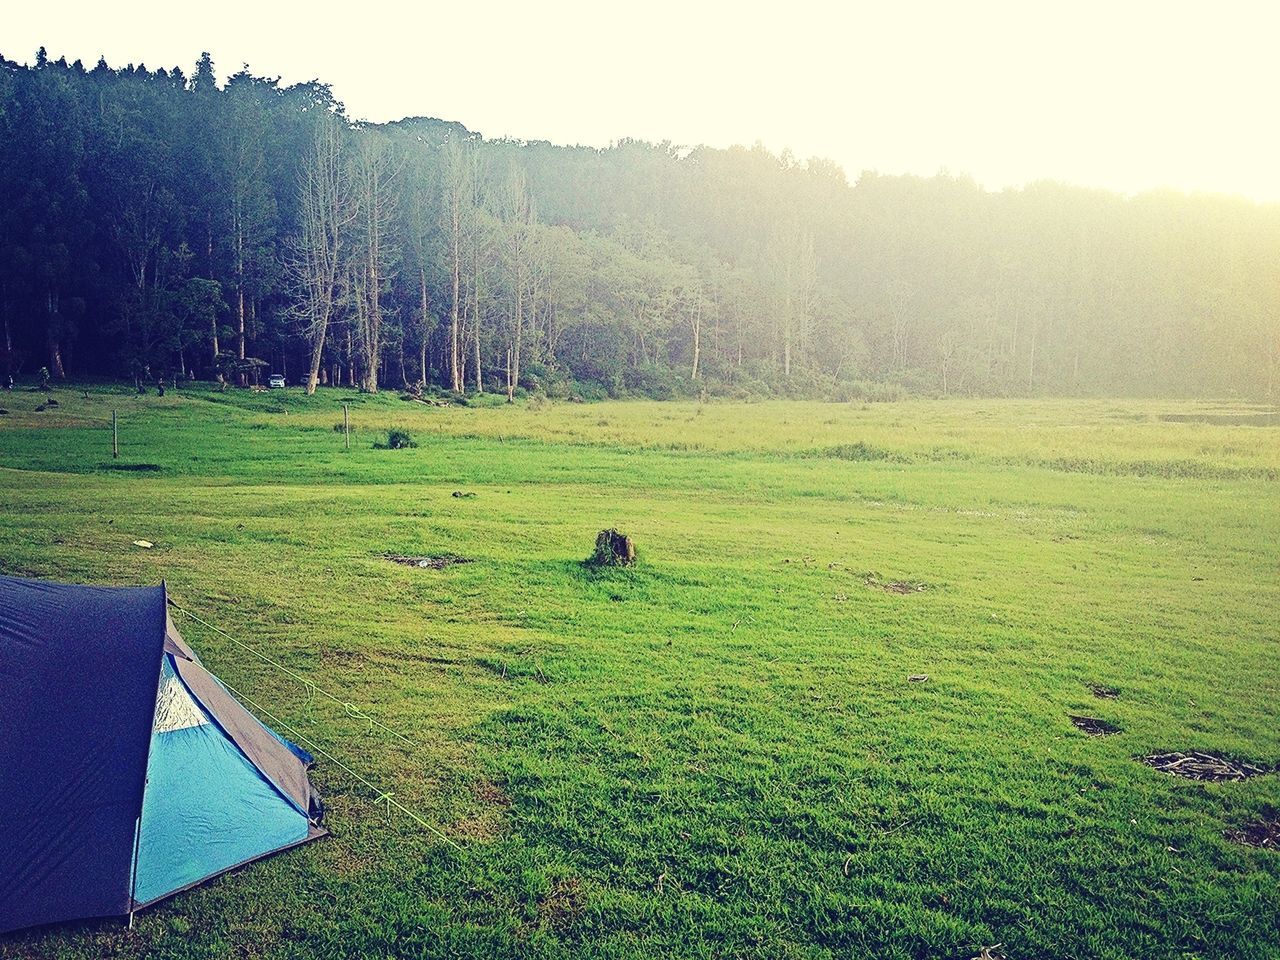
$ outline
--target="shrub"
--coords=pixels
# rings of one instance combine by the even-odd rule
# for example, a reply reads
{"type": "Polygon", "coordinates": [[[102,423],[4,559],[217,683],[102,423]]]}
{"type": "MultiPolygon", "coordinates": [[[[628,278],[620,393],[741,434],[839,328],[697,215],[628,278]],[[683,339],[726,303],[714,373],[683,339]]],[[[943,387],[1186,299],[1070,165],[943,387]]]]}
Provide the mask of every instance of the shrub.
{"type": "Polygon", "coordinates": [[[604,385],[596,380],[573,380],[572,389],[572,395],[576,396],[585,401],[601,401],[607,399],[609,394],[604,385]]]}
{"type": "Polygon", "coordinates": [[[900,383],[889,381],[853,380],[839,383],[832,391],[832,399],[842,402],[896,402],[906,399],[909,394],[906,388],[900,383]]]}
{"type": "Polygon", "coordinates": [[[409,432],[403,429],[393,428],[388,431],[384,449],[404,449],[418,447],[416,443],[409,432]]]}
{"type": "Polygon", "coordinates": [[[887,458],[887,452],[868,445],[861,440],[855,443],[839,445],[828,448],[827,455],[837,458],[854,461],[863,461],[882,460],[887,458]]]}
{"type": "Polygon", "coordinates": [[[907,462],[908,458],[900,454],[867,444],[861,440],[854,443],[831,446],[821,451],[821,455],[831,458],[858,462],[877,461],[907,462]]]}
{"type": "Polygon", "coordinates": [[[574,393],[573,380],[563,377],[557,377],[543,381],[547,398],[557,400],[568,400],[574,393]]]}
{"type": "Polygon", "coordinates": [[[651,364],[627,369],[623,375],[623,381],[626,391],[633,395],[639,395],[658,400],[673,400],[693,392],[692,385],[687,375],[682,374],[669,368],[651,364]]]}

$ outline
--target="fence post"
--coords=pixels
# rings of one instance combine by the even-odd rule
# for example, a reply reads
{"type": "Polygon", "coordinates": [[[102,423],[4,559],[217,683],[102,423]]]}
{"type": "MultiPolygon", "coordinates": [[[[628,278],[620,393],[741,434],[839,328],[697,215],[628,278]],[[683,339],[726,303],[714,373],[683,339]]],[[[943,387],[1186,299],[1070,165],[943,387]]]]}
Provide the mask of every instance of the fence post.
{"type": "Polygon", "coordinates": [[[343,404],[344,418],[344,437],[345,449],[349,451],[350,447],[349,430],[349,405],[346,403],[343,404]]]}
{"type": "Polygon", "coordinates": [[[113,452],[113,459],[118,459],[119,454],[118,435],[118,430],[117,413],[113,408],[112,415],[113,452]]]}

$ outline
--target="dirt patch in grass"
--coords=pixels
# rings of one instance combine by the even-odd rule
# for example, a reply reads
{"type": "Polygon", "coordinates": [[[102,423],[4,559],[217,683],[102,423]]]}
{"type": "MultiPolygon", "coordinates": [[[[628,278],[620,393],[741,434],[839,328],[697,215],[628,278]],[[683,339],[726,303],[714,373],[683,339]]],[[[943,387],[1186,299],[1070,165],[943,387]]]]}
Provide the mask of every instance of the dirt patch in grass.
{"type": "Polygon", "coordinates": [[[1094,696],[1100,699],[1118,699],[1120,691],[1116,688],[1092,682],[1087,682],[1086,686],[1094,696]]]}
{"type": "Polygon", "coordinates": [[[328,648],[322,648],[320,652],[321,662],[327,665],[356,665],[363,664],[367,658],[363,653],[351,650],[328,648]]]}
{"type": "Polygon", "coordinates": [[[456,565],[474,562],[469,558],[451,554],[445,554],[430,556],[411,556],[386,554],[385,559],[390,562],[405,566],[424,569],[441,570],[456,565]]]}
{"type": "Polygon", "coordinates": [[[919,581],[899,580],[885,580],[878,573],[871,571],[862,575],[867,586],[891,593],[902,595],[923,592],[928,588],[928,584],[919,581]]]}
{"type": "Polygon", "coordinates": [[[1215,782],[1238,781],[1273,772],[1272,767],[1198,751],[1156,754],[1138,758],[1140,762],[1162,772],[1195,780],[1215,782]]]}
{"type": "Polygon", "coordinates": [[[501,817],[488,812],[471,817],[464,817],[456,822],[452,831],[454,835],[460,839],[481,842],[492,842],[500,837],[503,829],[501,817]]]}
{"type": "Polygon", "coordinates": [[[1103,719],[1074,715],[1069,715],[1070,719],[1074,726],[1091,736],[1104,736],[1113,735],[1121,732],[1121,728],[1103,719]]]}
{"type": "Polygon", "coordinates": [[[540,898],[538,905],[538,915],[540,925],[556,930],[563,930],[573,925],[583,911],[585,904],[585,896],[580,879],[568,877],[555,880],[546,894],[540,898]]]}
{"type": "Polygon", "coordinates": [[[478,801],[488,805],[500,807],[504,810],[511,806],[511,801],[508,795],[501,786],[487,779],[481,779],[472,784],[472,792],[478,801]]]}
{"type": "Polygon", "coordinates": [[[1268,818],[1247,823],[1238,828],[1230,828],[1223,831],[1224,838],[1239,844],[1280,852],[1280,815],[1273,815],[1268,818]]]}
{"type": "Polygon", "coordinates": [[[480,809],[473,815],[461,819],[455,823],[453,831],[459,838],[483,842],[493,841],[499,837],[504,830],[506,814],[511,805],[510,798],[500,786],[487,779],[481,779],[472,784],[471,790],[480,809]]]}

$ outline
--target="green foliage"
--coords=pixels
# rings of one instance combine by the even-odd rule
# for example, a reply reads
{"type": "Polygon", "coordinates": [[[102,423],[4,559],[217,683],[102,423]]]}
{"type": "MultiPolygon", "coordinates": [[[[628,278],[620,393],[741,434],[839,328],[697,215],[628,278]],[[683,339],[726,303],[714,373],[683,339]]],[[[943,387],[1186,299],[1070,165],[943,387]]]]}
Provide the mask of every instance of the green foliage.
{"type": "Polygon", "coordinates": [[[823,451],[824,455],[839,459],[863,462],[871,461],[904,460],[902,456],[885,449],[869,445],[861,441],[850,444],[843,444],[827,448],[823,451]]]}
{"type": "Polygon", "coordinates": [[[1047,182],[993,195],[965,178],[862,175],[852,184],[831,163],[774,155],[759,147],[692,150],[625,140],[603,151],[485,138],[456,123],[420,118],[382,125],[349,123],[328,88],[316,82],[288,86],[240,70],[220,85],[207,54],[190,71],[95,67],[43,59],[31,68],[0,60],[0,289],[12,344],[0,358],[1,373],[104,374],[150,378],[177,371],[217,377],[219,353],[264,357],[296,378],[311,365],[311,340],[333,315],[320,369],[372,389],[379,371],[392,382],[506,393],[507,383],[558,400],[581,397],[880,400],[905,396],[1136,395],[1275,397],[1280,387],[1280,208],[1228,198],[1157,193],[1129,198],[1047,182]],[[335,128],[340,273],[353,281],[308,287],[297,273],[306,207],[298,174],[314,156],[317,130],[335,128]]]}
{"type": "Polygon", "coordinates": [[[381,448],[386,449],[395,450],[415,448],[418,444],[407,430],[399,428],[393,428],[388,431],[385,442],[381,444],[381,448]]]}

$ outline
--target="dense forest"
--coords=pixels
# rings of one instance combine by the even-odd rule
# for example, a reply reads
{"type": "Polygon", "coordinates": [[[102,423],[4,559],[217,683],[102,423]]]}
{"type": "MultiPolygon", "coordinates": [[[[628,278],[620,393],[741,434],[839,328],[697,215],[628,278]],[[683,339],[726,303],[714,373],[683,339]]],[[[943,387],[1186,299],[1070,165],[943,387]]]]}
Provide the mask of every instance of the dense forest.
{"type": "Polygon", "coordinates": [[[457,123],[419,117],[382,125],[354,122],[322,82],[289,85],[242,70],[220,84],[207,54],[190,72],[51,61],[42,50],[31,67],[0,59],[0,366],[17,375],[198,378],[246,385],[281,372],[293,383],[501,392],[544,391],[551,396],[682,395],[862,397],[902,393],[1235,395],[1273,399],[1280,390],[1280,205],[1166,192],[1129,197],[1050,183],[990,193],[965,177],[861,175],[853,185],[835,164],[752,148],[710,149],[627,141],[606,149],[487,139],[457,123]]]}

